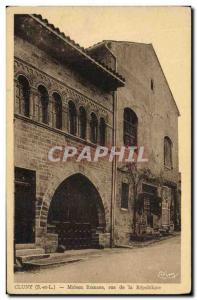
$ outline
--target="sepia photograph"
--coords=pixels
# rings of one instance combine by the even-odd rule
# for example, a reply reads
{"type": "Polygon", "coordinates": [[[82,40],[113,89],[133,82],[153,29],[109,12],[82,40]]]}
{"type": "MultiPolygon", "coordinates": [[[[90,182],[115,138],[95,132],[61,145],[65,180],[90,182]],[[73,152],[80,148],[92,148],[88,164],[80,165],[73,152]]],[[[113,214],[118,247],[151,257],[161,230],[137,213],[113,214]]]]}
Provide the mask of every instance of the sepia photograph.
{"type": "Polygon", "coordinates": [[[8,152],[7,171],[10,175],[7,179],[7,293],[12,294],[120,294],[186,294],[191,292],[191,67],[191,7],[131,7],[105,7],[37,6],[31,7],[7,7],[7,91],[7,116],[9,124],[7,134],[8,152]]]}

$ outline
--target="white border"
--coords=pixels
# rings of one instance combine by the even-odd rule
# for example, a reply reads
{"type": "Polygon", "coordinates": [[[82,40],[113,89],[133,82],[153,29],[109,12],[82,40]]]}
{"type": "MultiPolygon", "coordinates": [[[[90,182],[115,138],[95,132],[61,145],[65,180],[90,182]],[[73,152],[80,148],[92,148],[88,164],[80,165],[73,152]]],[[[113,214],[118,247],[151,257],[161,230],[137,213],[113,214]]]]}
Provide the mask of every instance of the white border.
{"type": "MultiPolygon", "coordinates": [[[[5,74],[6,70],[6,34],[5,36],[6,28],[5,11],[6,6],[47,6],[70,5],[78,5],[82,6],[87,5],[99,5],[108,6],[112,5],[117,6],[129,5],[158,6],[178,6],[182,5],[187,6],[191,6],[195,10],[197,7],[197,0],[168,1],[170,0],[161,1],[155,0],[149,1],[131,0],[133,1],[125,0],[108,1],[104,0],[90,0],[86,1],[82,0],[74,0],[70,1],[56,0],[55,2],[52,0],[48,0],[42,1],[38,0],[30,1],[22,0],[24,1],[16,0],[8,0],[6,1],[1,1],[0,4],[0,73],[0,98],[1,102],[0,117],[0,176],[0,232],[1,241],[0,246],[0,256],[1,260],[0,267],[0,298],[3,299],[9,297],[5,294],[6,290],[6,279],[5,272],[6,268],[5,251],[5,241],[6,237],[5,232],[5,208],[6,204],[5,195],[5,186],[6,182],[5,177],[6,167],[6,157],[5,153],[6,137],[6,119],[5,115],[6,109],[6,78],[5,74]]],[[[194,130],[195,134],[195,140],[197,140],[197,130],[196,126],[195,117],[194,118],[195,126],[194,130]]],[[[194,26],[194,48],[195,50],[196,32],[195,23],[194,26]]],[[[197,178],[195,178],[193,184],[195,186],[197,186],[197,178]]],[[[196,115],[197,109],[197,105],[195,105],[194,117],[196,115]]],[[[194,76],[194,88],[197,80],[194,76]]],[[[195,205],[195,211],[194,215],[196,215],[197,205],[195,205]]],[[[197,280],[195,275],[195,279],[194,286],[197,280]]],[[[195,162],[195,171],[197,165],[195,162]]],[[[196,64],[195,62],[194,68],[195,70],[196,64]]],[[[196,269],[194,268],[194,274],[196,269]]],[[[195,102],[195,99],[192,100],[195,102]]]]}

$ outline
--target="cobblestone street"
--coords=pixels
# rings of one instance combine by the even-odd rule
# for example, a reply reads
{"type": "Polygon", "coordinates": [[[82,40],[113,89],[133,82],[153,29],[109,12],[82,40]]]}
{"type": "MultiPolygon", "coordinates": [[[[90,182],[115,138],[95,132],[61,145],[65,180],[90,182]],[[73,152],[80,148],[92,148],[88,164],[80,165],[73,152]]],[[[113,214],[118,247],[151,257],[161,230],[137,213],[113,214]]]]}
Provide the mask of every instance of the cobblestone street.
{"type": "Polygon", "coordinates": [[[131,249],[121,249],[121,248],[101,250],[99,254],[88,255],[86,260],[53,268],[43,269],[35,272],[19,272],[15,274],[15,282],[46,282],[46,273],[47,275],[47,282],[55,283],[60,282],[68,283],[70,282],[75,283],[86,282],[97,283],[107,283],[112,282],[116,283],[120,282],[125,283],[176,283],[180,282],[180,268],[181,250],[180,235],[163,241],[157,242],[147,247],[131,249]]]}

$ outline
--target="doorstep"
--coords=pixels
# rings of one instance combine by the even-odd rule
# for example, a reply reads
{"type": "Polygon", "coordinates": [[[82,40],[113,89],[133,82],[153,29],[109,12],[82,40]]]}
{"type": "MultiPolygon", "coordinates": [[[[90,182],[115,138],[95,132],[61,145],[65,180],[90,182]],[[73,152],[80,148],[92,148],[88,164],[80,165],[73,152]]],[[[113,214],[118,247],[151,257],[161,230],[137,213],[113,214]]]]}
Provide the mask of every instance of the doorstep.
{"type": "Polygon", "coordinates": [[[102,249],[84,249],[82,250],[68,250],[63,253],[51,253],[46,255],[48,256],[40,257],[34,257],[32,260],[31,258],[28,260],[24,260],[22,266],[22,270],[29,270],[42,269],[60,266],[61,265],[72,263],[84,260],[88,258],[90,257],[88,256],[101,256],[102,251],[105,251],[102,249]]]}

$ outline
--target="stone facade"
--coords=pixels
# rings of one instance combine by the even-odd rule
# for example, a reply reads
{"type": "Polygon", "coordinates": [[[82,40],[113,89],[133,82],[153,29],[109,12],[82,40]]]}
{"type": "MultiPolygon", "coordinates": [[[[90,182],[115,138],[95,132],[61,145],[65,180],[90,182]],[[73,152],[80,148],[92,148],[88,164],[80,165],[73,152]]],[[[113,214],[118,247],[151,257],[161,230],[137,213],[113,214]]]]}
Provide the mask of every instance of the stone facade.
{"type": "MultiPolygon", "coordinates": [[[[156,181],[148,184],[157,186],[157,196],[163,198],[162,213],[160,217],[153,215],[155,225],[153,227],[161,227],[162,222],[167,224],[174,223],[173,220],[166,223],[166,212],[165,205],[170,206],[171,199],[174,197],[173,202],[177,202],[178,208],[177,191],[179,174],[178,161],[178,120],[179,112],[153,47],[152,44],[145,44],[128,42],[106,41],[88,49],[89,53],[92,53],[102,61],[106,61],[102,54],[104,53],[103,48],[108,49],[116,60],[114,67],[126,80],[125,86],[117,91],[116,130],[116,139],[118,147],[123,144],[123,120],[124,110],[127,106],[134,111],[138,118],[137,139],[137,144],[145,147],[145,155],[149,162],[138,164],[139,169],[148,168],[155,177],[163,181],[162,188],[156,181]],[[172,143],[172,167],[165,166],[164,161],[164,138],[168,136],[172,143]],[[173,195],[164,196],[172,193],[173,195]]],[[[122,182],[130,182],[127,173],[120,171],[121,163],[117,167],[119,170],[117,174],[115,232],[115,236],[118,243],[123,243],[127,244],[130,238],[130,234],[133,229],[133,207],[132,184],[130,184],[130,202],[127,209],[121,208],[121,198],[122,182]]],[[[170,207],[167,215],[170,216],[170,207]]],[[[108,64],[111,66],[111,59],[108,64]]]]}
{"type": "MultiPolygon", "coordinates": [[[[55,37],[58,33],[53,30],[38,17],[23,16],[24,18],[16,22],[14,55],[15,109],[14,122],[15,150],[14,159],[16,168],[34,171],[36,175],[36,187],[35,202],[36,206],[34,228],[36,245],[45,248],[46,252],[55,252],[58,245],[58,234],[49,232],[47,228],[48,213],[53,196],[60,185],[67,179],[76,174],[80,174],[92,184],[98,193],[102,201],[104,220],[102,220],[102,228],[97,228],[99,243],[105,247],[122,244],[127,244],[133,231],[133,201],[128,201],[128,209],[121,208],[122,182],[129,183],[128,174],[120,170],[122,165],[102,160],[96,163],[84,161],[79,163],[72,161],[54,163],[48,160],[48,153],[51,147],[70,145],[80,148],[88,144],[93,150],[97,146],[90,140],[90,117],[93,112],[96,116],[98,121],[104,119],[106,124],[105,145],[116,145],[121,146],[123,142],[123,115],[125,107],[131,107],[135,112],[138,118],[138,144],[145,147],[148,160],[146,165],[157,178],[161,173],[167,187],[173,188],[176,194],[178,179],[178,111],[152,45],[148,45],[120,42],[107,42],[81,53],[81,48],[76,48],[75,44],[70,45],[70,41],[61,40],[61,36],[55,37]],[[50,51],[40,42],[41,47],[35,41],[43,30],[43,35],[48,33],[62,45],[66,44],[76,52],[77,62],[83,64],[81,68],[87,67],[87,72],[98,72],[94,80],[77,67],[76,62],[65,63],[52,52],[53,46],[48,42],[50,51]],[[85,139],[79,138],[79,124],[77,120],[77,131],[75,135],[69,134],[69,100],[75,104],[77,116],[78,118],[80,107],[84,107],[87,115],[87,126],[85,139]],[[21,100],[20,90],[18,81],[20,76],[25,77],[29,84],[29,116],[24,115],[21,100]],[[49,100],[48,109],[48,123],[42,123],[38,89],[41,85],[45,87],[48,93],[49,100]],[[62,128],[58,129],[54,127],[53,95],[54,91],[60,95],[62,103],[62,128]],[[164,163],[164,136],[169,136],[173,144],[172,159],[174,168],[165,168],[164,163]],[[32,39],[28,37],[28,32],[21,34],[24,25],[32,29],[32,39]],[[124,86],[122,77],[118,77],[118,72],[127,79],[124,86]],[[34,23],[40,26],[39,33],[34,23]],[[84,60],[79,55],[87,56],[84,60]],[[154,86],[151,90],[151,79],[154,86]]],[[[155,216],[157,225],[162,226],[161,218],[155,216]]],[[[132,186],[129,190],[129,199],[132,199],[132,186]]],[[[69,55],[71,51],[67,53],[68,59],[73,60],[69,55]]],[[[61,50],[55,48],[54,53],[61,50]]],[[[100,136],[98,131],[98,141],[100,136]]]]}

